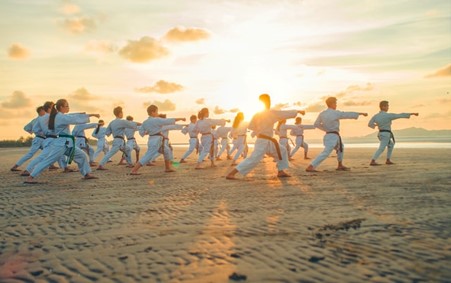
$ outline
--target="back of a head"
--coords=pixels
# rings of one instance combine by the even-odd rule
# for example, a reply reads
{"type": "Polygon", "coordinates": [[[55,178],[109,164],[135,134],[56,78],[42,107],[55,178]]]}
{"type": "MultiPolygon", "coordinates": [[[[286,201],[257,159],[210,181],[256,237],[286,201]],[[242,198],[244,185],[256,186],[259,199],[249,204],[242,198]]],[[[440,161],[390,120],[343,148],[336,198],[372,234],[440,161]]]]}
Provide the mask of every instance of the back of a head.
{"type": "Polygon", "coordinates": [[[120,114],[121,112],[122,114],[122,107],[118,106],[119,107],[115,107],[113,111],[113,113],[115,116],[119,116],[120,114]]]}
{"type": "Polygon", "coordinates": [[[45,111],[43,106],[40,106],[36,108],[36,111],[39,115],[41,111],[45,111]]]}
{"type": "Polygon", "coordinates": [[[300,117],[296,117],[295,122],[296,124],[300,124],[302,122],[302,118],[300,117]]]}
{"type": "Polygon", "coordinates": [[[384,108],[384,107],[388,106],[389,102],[384,100],[383,102],[382,100],[379,104],[380,109],[384,108]]]}
{"type": "Polygon", "coordinates": [[[131,121],[133,121],[133,117],[132,116],[128,116],[127,115],[126,120],[131,121]]]}
{"type": "Polygon", "coordinates": [[[262,94],[259,96],[259,100],[263,102],[265,106],[266,109],[269,109],[271,106],[271,100],[269,94],[262,94]]]}
{"type": "Polygon", "coordinates": [[[190,117],[190,121],[194,123],[195,122],[197,121],[197,116],[195,115],[191,115],[190,117]]]}
{"type": "Polygon", "coordinates": [[[326,104],[329,108],[330,107],[334,104],[336,104],[337,100],[337,98],[335,97],[328,97],[326,100],[326,104]]]}
{"type": "Polygon", "coordinates": [[[156,112],[158,111],[158,107],[155,105],[151,105],[147,108],[147,112],[150,117],[151,115],[151,114],[156,112]]]}
{"type": "Polygon", "coordinates": [[[49,101],[48,101],[44,103],[43,107],[46,112],[53,107],[54,103],[55,102],[49,101]]]}

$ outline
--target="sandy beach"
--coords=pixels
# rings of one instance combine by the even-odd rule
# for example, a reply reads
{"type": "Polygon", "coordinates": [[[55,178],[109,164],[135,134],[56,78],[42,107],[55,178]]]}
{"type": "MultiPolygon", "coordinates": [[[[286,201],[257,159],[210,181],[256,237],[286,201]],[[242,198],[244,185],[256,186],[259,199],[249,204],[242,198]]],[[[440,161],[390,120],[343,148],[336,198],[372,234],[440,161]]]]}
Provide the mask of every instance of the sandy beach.
{"type": "MultiPolygon", "coordinates": [[[[356,148],[345,149],[345,164],[353,169],[349,172],[337,172],[335,158],[328,158],[318,169],[322,172],[308,173],[304,171],[309,162],[298,155],[288,171],[292,178],[276,179],[275,163],[268,157],[246,177],[237,174],[239,179],[230,181],[224,178],[230,168],[230,161],[217,161],[218,167],[194,171],[195,155],[191,156],[186,164],[176,164],[177,172],[163,173],[163,160],[158,160],[157,166],[141,168],[139,177],[126,175],[130,169],[116,165],[120,155],[107,165],[108,171],[93,171],[99,180],[82,180],[79,173],[64,174],[60,171],[45,172],[38,180],[45,183],[37,185],[23,185],[24,177],[8,170],[27,149],[4,149],[0,150],[2,158],[0,173],[0,282],[300,282],[451,282],[451,151],[447,149],[414,149],[396,148],[392,159],[397,165],[367,166],[374,149],[356,148]]],[[[313,148],[309,155],[314,158],[321,149],[313,148]]],[[[184,150],[177,147],[174,154],[178,159],[184,150]]]]}

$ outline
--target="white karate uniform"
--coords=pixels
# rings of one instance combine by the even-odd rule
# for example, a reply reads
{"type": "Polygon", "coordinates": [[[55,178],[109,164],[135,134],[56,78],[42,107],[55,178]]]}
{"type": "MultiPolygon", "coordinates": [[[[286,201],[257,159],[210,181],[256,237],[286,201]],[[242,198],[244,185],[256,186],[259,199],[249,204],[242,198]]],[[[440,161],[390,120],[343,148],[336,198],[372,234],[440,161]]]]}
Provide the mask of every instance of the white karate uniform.
{"type": "Polygon", "coordinates": [[[201,151],[200,144],[198,137],[199,132],[198,131],[195,126],[196,126],[196,123],[190,123],[189,125],[184,127],[181,131],[184,135],[189,134],[190,139],[189,140],[189,147],[187,151],[184,154],[181,159],[186,159],[197,147],[198,151],[201,151]]]}
{"type": "Polygon", "coordinates": [[[74,145],[71,138],[58,136],[62,134],[70,135],[70,125],[89,123],[89,116],[86,114],[65,114],[58,112],[55,117],[54,132],[58,137],[56,138],[48,145],[49,149],[49,153],[45,159],[36,166],[30,174],[34,179],[36,177],[45,169],[65,155],[65,152],[70,148],[75,147],[74,160],[83,176],[91,172],[91,169],[89,165],[87,155],[80,149],[74,145]]]}
{"type": "Polygon", "coordinates": [[[158,153],[162,153],[165,160],[173,160],[172,150],[169,147],[169,143],[164,143],[164,137],[162,133],[162,129],[164,126],[175,125],[175,118],[148,117],[142,124],[139,130],[139,134],[143,137],[149,134],[147,146],[147,150],[143,157],[138,161],[142,165],[146,164],[158,155],[158,153]]]}
{"type": "Polygon", "coordinates": [[[85,131],[87,129],[96,128],[98,124],[99,123],[86,123],[88,124],[83,124],[77,125],[73,128],[72,133],[72,134],[75,138],[75,145],[79,148],[86,152],[89,158],[89,162],[92,163],[94,160],[94,149],[90,147],[88,143],[88,139],[86,138],[85,131]]]}
{"type": "Polygon", "coordinates": [[[328,108],[319,114],[314,124],[315,127],[326,132],[326,133],[323,139],[324,149],[311,163],[312,167],[316,167],[329,156],[333,149],[336,149],[337,155],[337,159],[340,163],[343,159],[343,152],[340,148],[340,136],[330,132],[335,132],[339,133],[340,119],[356,119],[360,116],[358,112],[345,112],[328,108]]]}
{"type": "Polygon", "coordinates": [[[378,157],[382,154],[387,146],[387,159],[391,159],[391,157],[394,147],[394,139],[392,142],[392,138],[391,125],[393,120],[403,118],[410,118],[410,113],[399,113],[401,114],[388,113],[384,111],[380,111],[380,112],[372,117],[369,122],[368,126],[373,129],[377,126],[379,130],[378,137],[380,141],[379,147],[372,157],[373,160],[377,160],[378,157]],[[384,132],[388,130],[390,132],[384,132]]]}
{"type": "Polygon", "coordinates": [[[127,128],[125,130],[125,135],[127,139],[127,146],[132,149],[130,150],[134,150],[137,152],[141,151],[140,150],[140,148],[136,141],[135,137],[134,136],[135,132],[138,131],[140,126],[138,126],[137,129],[133,129],[127,128]]]}
{"type": "Polygon", "coordinates": [[[219,151],[218,152],[217,157],[219,158],[225,151],[228,157],[230,153],[229,151],[230,151],[228,136],[229,133],[232,129],[232,127],[229,127],[221,126],[216,129],[216,132],[219,140],[220,137],[220,144],[221,146],[219,151]]]}
{"type": "MultiPolygon", "coordinates": [[[[232,128],[231,135],[234,139],[235,140],[234,147],[231,151],[232,153],[236,147],[237,151],[233,158],[234,163],[239,158],[241,154],[243,154],[246,148],[247,144],[246,139],[247,141],[247,132],[249,124],[249,122],[241,121],[237,128],[232,128]]],[[[246,156],[243,157],[246,158],[246,156]]]]}
{"type": "Polygon", "coordinates": [[[280,145],[285,147],[290,157],[291,148],[290,143],[289,145],[288,130],[293,130],[297,126],[293,125],[289,125],[283,124],[282,126],[281,124],[278,130],[276,130],[276,134],[279,135],[279,143],[280,145]]]}
{"type": "Polygon", "coordinates": [[[120,150],[124,152],[128,165],[132,165],[131,154],[131,148],[126,145],[124,136],[126,128],[135,129],[138,127],[136,122],[124,120],[120,118],[117,118],[110,122],[104,134],[107,136],[113,135],[114,138],[111,149],[103,158],[100,162],[98,166],[104,166],[111,158],[115,154],[120,150]]]}
{"type": "MultiPolygon", "coordinates": [[[[174,130],[182,130],[184,126],[185,125],[180,125],[177,124],[173,125],[167,125],[162,127],[161,131],[162,137],[163,135],[163,140],[165,148],[169,148],[171,152],[170,155],[169,160],[173,160],[173,149],[170,143],[169,135],[169,131],[174,130]]],[[[152,157],[150,161],[153,161],[157,159],[161,154],[160,152],[156,152],[158,153],[153,157],[152,157]]]]}
{"type": "MultiPolygon", "coordinates": [[[[37,165],[45,159],[46,159],[51,151],[51,148],[48,146],[57,138],[51,137],[56,135],[54,132],[48,129],[48,123],[50,115],[49,113],[46,113],[42,116],[38,117],[36,121],[33,125],[33,132],[41,132],[45,134],[45,140],[41,143],[42,149],[40,154],[27,165],[26,171],[32,172],[37,165]]],[[[67,164],[65,156],[61,156],[58,162],[60,168],[66,168],[67,164]]]]}
{"type": "Polygon", "coordinates": [[[202,162],[209,155],[210,160],[214,160],[214,152],[211,152],[213,139],[212,130],[212,126],[216,125],[217,126],[224,126],[227,120],[221,119],[216,119],[204,118],[206,119],[201,119],[197,121],[195,128],[202,135],[201,138],[202,151],[200,153],[198,157],[198,163],[202,162]]]}
{"type": "Polygon", "coordinates": [[[95,161],[100,153],[103,152],[105,156],[109,150],[109,146],[107,141],[106,140],[105,135],[106,131],[106,127],[100,127],[97,133],[96,134],[97,129],[93,131],[92,136],[95,138],[97,138],[97,147],[95,153],[94,151],[93,160],[95,161]]]}
{"type": "Polygon", "coordinates": [[[304,155],[307,155],[308,151],[308,145],[305,141],[304,136],[304,130],[311,129],[315,129],[315,125],[307,125],[297,124],[295,128],[294,128],[290,131],[290,135],[294,136],[296,137],[295,142],[295,146],[291,152],[290,157],[294,156],[294,155],[301,147],[304,148],[304,155]]]}
{"type": "Polygon", "coordinates": [[[273,137],[273,128],[275,123],[282,120],[296,117],[298,111],[292,110],[288,111],[278,110],[265,110],[254,115],[249,124],[248,127],[257,137],[252,154],[237,165],[236,170],[243,175],[247,174],[263,159],[266,154],[276,158],[278,172],[289,167],[287,151],[284,147],[280,147],[281,159],[279,159],[275,144],[270,140],[258,136],[263,135],[270,137],[273,137]]]}
{"type": "Polygon", "coordinates": [[[24,126],[24,130],[27,132],[31,134],[35,133],[35,136],[32,141],[31,146],[28,152],[16,162],[16,165],[19,166],[26,162],[28,160],[32,158],[38,150],[43,149],[42,145],[45,139],[45,134],[41,130],[36,128],[37,132],[33,131],[33,126],[37,121],[39,116],[38,116],[24,126]]]}

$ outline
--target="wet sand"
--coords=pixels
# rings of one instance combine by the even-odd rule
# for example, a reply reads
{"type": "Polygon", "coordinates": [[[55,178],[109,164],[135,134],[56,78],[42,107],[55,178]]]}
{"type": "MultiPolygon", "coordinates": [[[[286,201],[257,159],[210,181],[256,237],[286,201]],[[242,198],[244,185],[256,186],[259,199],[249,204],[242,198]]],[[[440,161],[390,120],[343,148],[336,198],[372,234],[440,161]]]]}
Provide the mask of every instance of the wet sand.
{"type": "MultiPolygon", "coordinates": [[[[163,160],[158,160],[157,166],[141,168],[139,177],[126,175],[130,169],[116,165],[119,155],[107,165],[108,171],[93,171],[99,180],[82,180],[79,173],[46,172],[37,179],[46,183],[38,185],[23,185],[24,177],[8,170],[27,149],[0,149],[2,160],[0,167],[0,282],[300,282],[449,282],[451,275],[451,151],[447,149],[395,149],[393,160],[397,165],[367,166],[374,149],[346,149],[345,164],[353,169],[349,172],[337,172],[335,158],[328,158],[318,169],[319,173],[305,173],[308,161],[301,159],[300,151],[288,171],[294,176],[284,179],[277,179],[275,165],[269,157],[246,177],[228,181],[224,177],[231,168],[230,161],[218,161],[216,169],[194,170],[195,156],[190,157],[187,164],[177,164],[177,173],[163,173],[163,160]]],[[[315,157],[321,149],[311,149],[310,156],[315,157]]],[[[175,156],[180,157],[184,149],[176,149],[175,156]]]]}

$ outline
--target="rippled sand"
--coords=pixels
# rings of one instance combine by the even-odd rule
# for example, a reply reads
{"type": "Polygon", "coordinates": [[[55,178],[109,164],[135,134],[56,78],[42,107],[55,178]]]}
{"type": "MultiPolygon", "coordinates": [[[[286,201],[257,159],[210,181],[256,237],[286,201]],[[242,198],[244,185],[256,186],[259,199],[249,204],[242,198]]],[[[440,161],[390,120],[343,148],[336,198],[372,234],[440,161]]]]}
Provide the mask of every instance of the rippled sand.
{"type": "MultiPolygon", "coordinates": [[[[449,282],[451,275],[451,155],[450,149],[395,149],[394,158],[396,165],[372,167],[367,165],[374,149],[346,149],[345,164],[353,169],[349,172],[336,172],[334,158],[329,158],[318,168],[321,172],[312,174],[303,171],[309,163],[298,156],[289,170],[293,177],[281,180],[276,178],[275,163],[268,157],[247,177],[228,182],[223,176],[231,169],[229,161],[219,161],[214,169],[194,170],[194,156],[188,159],[189,163],[178,165],[176,173],[163,173],[162,160],[157,162],[158,166],[141,168],[139,176],[128,176],[129,169],[108,163],[109,171],[93,171],[101,179],[84,181],[79,173],[45,172],[38,180],[46,183],[38,185],[23,185],[24,178],[8,170],[23,153],[25,149],[0,149],[2,160],[0,167],[0,282],[310,282],[449,282]]],[[[313,158],[320,149],[312,149],[310,154],[313,158]]],[[[176,149],[175,156],[179,158],[183,149],[176,149]]]]}

